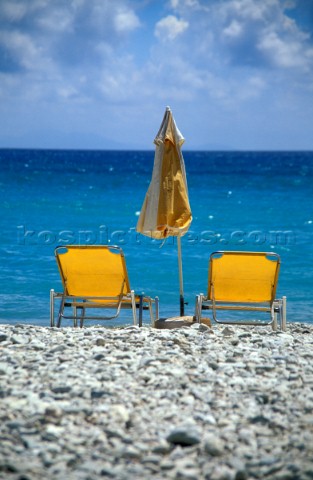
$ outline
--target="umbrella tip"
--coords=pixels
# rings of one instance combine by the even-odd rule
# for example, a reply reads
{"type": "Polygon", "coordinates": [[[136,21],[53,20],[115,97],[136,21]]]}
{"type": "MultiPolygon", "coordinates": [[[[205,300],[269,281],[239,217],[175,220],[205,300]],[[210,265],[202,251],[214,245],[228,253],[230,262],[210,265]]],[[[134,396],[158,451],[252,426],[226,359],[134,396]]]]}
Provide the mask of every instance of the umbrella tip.
{"type": "Polygon", "coordinates": [[[166,106],[166,111],[171,111],[171,110],[170,106],[166,106]]]}

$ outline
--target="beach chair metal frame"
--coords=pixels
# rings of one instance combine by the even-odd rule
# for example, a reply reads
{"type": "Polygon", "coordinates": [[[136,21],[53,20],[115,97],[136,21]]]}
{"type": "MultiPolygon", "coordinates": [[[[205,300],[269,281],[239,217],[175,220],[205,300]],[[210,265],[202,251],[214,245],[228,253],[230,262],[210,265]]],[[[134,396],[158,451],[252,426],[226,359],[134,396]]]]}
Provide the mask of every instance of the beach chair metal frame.
{"type": "Polygon", "coordinates": [[[60,301],[57,319],[57,327],[61,326],[62,319],[71,319],[75,327],[79,323],[82,328],[85,320],[113,320],[119,316],[121,309],[132,309],[133,325],[137,325],[137,308],[139,312],[139,326],[142,326],[144,310],[149,310],[152,326],[159,317],[159,304],[158,297],[152,298],[143,294],[137,295],[130,287],[124,254],[121,248],[117,246],[75,245],[57,246],[54,251],[63,286],[63,292],[57,292],[53,289],[50,290],[50,327],[55,326],[55,304],[56,300],[60,301]],[[111,312],[107,315],[92,315],[86,313],[95,309],[103,309],[111,312]],[[96,295],[91,293],[92,287],[87,283],[90,278],[90,283],[95,285],[96,295]],[[73,314],[64,314],[66,308],[72,309],[73,314]],[[63,256],[69,253],[73,258],[69,261],[63,256]],[[110,263],[114,258],[113,269],[110,263]],[[110,276],[115,276],[110,283],[110,276]],[[153,304],[155,308],[155,316],[153,310],[153,304]],[[113,289],[116,290],[112,296],[113,289]],[[110,291],[110,295],[105,293],[110,291]],[[92,272],[94,267],[96,271],[92,272]]]}
{"type": "Polygon", "coordinates": [[[202,293],[196,296],[195,313],[196,321],[201,324],[202,310],[211,310],[215,322],[223,324],[254,325],[272,325],[273,330],[277,330],[277,317],[279,317],[281,330],[286,330],[286,297],[275,299],[280,267],[280,256],[273,252],[220,251],[211,253],[209,261],[208,290],[207,296],[202,293]],[[225,320],[218,317],[218,311],[240,311],[269,314],[268,320],[252,319],[245,320],[229,319],[225,320]]]}

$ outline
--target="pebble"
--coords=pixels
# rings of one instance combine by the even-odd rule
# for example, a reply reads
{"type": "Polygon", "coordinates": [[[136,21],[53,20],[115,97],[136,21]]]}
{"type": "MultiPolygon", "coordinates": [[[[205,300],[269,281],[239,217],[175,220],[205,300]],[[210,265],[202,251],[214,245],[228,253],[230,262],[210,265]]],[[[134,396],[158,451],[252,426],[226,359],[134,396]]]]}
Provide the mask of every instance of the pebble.
{"type": "Polygon", "coordinates": [[[200,433],[198,431],[194,426],[187,425],[183,426],[177,427],[170,432],[166,439],[170,443],[175,445],[188,446],[200,443],[201,439],[200,433]]]}
{"type": "Polygon", "coordinates": [[[159,480],[249,480],[265,478],[269,480],[310,480],[313,475],[313,324],[288,323],[286,332],[274,332],[267,327],[193,325],[170,330],[131,326],[112,328],[96,325],[79,328],[64,327],[60,329],[21,324],[0,326],[0,480],[59,480],[95,480],[101,477],[118,480],[154,479],[159,480]]]}

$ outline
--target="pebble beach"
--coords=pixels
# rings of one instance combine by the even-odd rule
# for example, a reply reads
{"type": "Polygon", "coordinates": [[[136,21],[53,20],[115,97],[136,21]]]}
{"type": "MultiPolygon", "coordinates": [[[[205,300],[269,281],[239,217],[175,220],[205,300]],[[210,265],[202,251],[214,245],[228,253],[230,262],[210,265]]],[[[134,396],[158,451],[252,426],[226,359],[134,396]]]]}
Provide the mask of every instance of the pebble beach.
{"type": "Polygon", "coordinates": [[[96,326],[52,328],[21,324],[0,326],[0,478],[8,480],[93,480],[104,478],[123,480],[175,479],[190,480],[243,480],[258,479],[281,480],[313,479],[313,324],[288,323],[286,332],[274,332],[268,327],[246,327],[197,324],[171,330],[131,326],[116,328],[96,326]]]}

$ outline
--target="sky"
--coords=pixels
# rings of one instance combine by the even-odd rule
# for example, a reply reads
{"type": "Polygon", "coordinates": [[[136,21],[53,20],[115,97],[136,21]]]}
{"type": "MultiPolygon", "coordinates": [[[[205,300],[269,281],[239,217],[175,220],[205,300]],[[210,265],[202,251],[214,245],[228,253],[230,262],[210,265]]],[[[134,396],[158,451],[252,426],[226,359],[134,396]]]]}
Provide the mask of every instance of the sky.
{"type": "Polygon", "coordinates": [[[185,138],[184,150],[313,150],[313,0],[28,0],[0,0],[0,148],[115,149],[154,149],[153,140],[159,129],[166,106],[170,106],[178,127],[185,138]]]}

